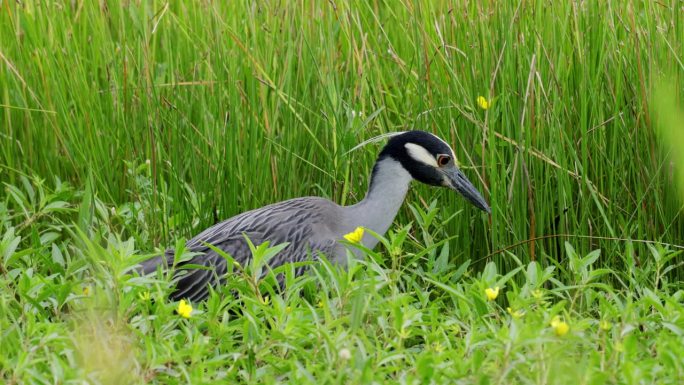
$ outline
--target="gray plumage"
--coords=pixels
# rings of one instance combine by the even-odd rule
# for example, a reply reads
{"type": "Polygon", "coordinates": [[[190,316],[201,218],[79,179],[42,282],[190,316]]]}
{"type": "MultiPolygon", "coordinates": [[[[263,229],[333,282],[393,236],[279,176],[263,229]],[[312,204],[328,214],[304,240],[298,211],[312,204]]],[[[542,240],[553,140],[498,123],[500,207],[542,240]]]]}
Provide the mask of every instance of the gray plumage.
{"type": "MultiPolygon", "coordinates": [[[[451,148],[442,140],[431,134],[419,131],[410,131],[392,137],[379,156],[372,173],[368,192],[363,200],[353,206],[340,206],[326,199],[315,197],[296,198],[242,213],[210,227],[187,242],[186,249],[199,254],[177,267],[176,289],[171,296],[172,300],[185,299],[198,302],[208,296],[209,286],[219,284],[227,272],[225,259],[205,245],[210,244],[227,253],[243,266],[249,263],[251,255],[245,236],[255,245],[268,241],[273,245],[289,243],[284,249],[269,261],[269,266],[274,268],[288,262],[300,262],[323,253],[336,263],[344,265],[347,257],[344,245],[339,242],[344,236],[360,226],[382,235],[387,231],[403,202],[411,181],[415,179],[427,184],[448,187],[456,190],[482,210],[490,211],[485,201],[455,165],[451,148]],[[201,265],[207,269],[184,269],[184,265],[201,265]]],[[[167,250],[164,255],[143,262],[139,270],[143,274],[154,272],[159,266],[168,267],[174,263],[174,250],[167,250]]],[[[379,241],[366,232],[362,240],[364,246],[372,249],[379,241]]],[[[303,269],[299,267],[295,273],[301,274],[303,269]]]]}
{"type": "MultiPolygon", "coordinates": [[[[250,262],[251,254],[245,235],[255,246],[267,241],[272,245],[288,243],[286,247],[269,261],[269,265],[274,268],[286,262],[301,262],[318,251],[331,256],[335,248],[339,246],[334,239],[339,230],[337,224],[326,220],[339,215],[340,207],[332,202],[322,198],[312,197],[304,197],[277,203],[243,213],[210,227],[187,242],[186,249],[194,253],[202,253],[186,263],[211,267],[211,269],[197,269],[185,271],[177,282],[176,291],[171,295],[174,300],[184,298],[194,301],[203,299],[208,293],[208,284],[215,284],[227,271],[226,260],[206,245],[210,244],[230,255],[235,261],[244,266],[250,262]]],[[[174,258],[174,250],[167,250],[162,258],[148,260],[143,263],[143,273],[153,272],[161,262],[172,266],[174,258]]]]}

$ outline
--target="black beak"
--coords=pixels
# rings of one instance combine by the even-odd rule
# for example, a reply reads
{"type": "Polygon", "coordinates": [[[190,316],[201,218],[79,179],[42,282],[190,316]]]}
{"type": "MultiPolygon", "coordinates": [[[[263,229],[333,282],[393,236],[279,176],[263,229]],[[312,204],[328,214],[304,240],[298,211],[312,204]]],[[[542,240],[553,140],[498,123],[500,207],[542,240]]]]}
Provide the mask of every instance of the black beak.
{"type": "Polygon", "coordinates": [[[459,169],[455,167],[451,168],[445,169],[443,171],[446,177],[446,185],[459,193],[476,207],[488,213],[492,213],[490,208],[480,193],[459,169]]]}

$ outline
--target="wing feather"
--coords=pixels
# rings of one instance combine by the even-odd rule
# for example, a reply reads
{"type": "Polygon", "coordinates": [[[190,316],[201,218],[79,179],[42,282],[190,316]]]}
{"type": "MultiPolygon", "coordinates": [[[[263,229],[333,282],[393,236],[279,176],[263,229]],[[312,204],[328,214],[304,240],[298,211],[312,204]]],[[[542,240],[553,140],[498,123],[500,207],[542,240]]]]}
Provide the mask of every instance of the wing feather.
{"type": "MultiPolygon", "coordinates": [[[[212,245],[228,254],[237,262],[244,266],[250,263],[252,256],[251,251],[244,237],[247,236],[253,244],[258,245],[266,241],[273,245],[288,243],[286,247],[268,263],[272,269],[285,263],[303,261],[311,255],[316,258],[319,252],[329,255],[333,253],[336,243],[334,235],[339,206],[329,201],[319,198],[298,198],[243,213],[210,227],[187,242],[186,250],[199,254],[177,266],[176,279],[176,289],[170,298],[177,300],[184,298],[194,301],[199,301],[207,297],[209,286],[215,286],[225,281],[225,275],[227,271],[226,260],[207,245],[212,245]],[[184,268],[185,265],[201,265],[209,269],[198,269],[184,268]]],[[[164,256],[158,257],[153,261],[143,263],[141,271],[146,274],[155,271],[157,265],[171,265],[173,261],[174,251],[168,249],[164,256]]],[[[297,268],[297,274],[301,274],[303,269],[297,268]]]]}

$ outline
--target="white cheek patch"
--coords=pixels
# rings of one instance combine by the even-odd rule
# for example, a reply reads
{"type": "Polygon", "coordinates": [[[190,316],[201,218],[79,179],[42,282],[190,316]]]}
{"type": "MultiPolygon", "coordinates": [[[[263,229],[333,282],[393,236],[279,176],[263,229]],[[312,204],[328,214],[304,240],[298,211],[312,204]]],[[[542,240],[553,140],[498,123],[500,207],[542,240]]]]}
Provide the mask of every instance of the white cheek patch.
{"type": "Polygon", "coordinates": [[[444,187],[448,187],[452,188],[454,187],[452,183],[446,175],[443,175],[442,180],[442,184],[444,187]]]}
{"type": "Polygon", "coordinates": [[[433,167],[439,167],[435,158],[428,150],[421,146],[417,144],[413,143],[406,143],[405,146],[407,152],[413,159],[417,161],[433,167]]]}

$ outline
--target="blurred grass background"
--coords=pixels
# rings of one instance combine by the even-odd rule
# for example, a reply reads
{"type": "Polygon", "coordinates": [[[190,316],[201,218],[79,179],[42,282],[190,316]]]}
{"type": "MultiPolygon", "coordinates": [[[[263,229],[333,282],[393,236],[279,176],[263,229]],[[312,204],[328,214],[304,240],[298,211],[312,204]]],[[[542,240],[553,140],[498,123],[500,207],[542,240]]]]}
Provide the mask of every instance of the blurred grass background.
{"type": "MultiPolygon", "coordinates": [[[[684,12],[681,1],[517,2],[444,1],[401,1],[208,2],[204,1],[0,2],[0,182],[22,184],[21,175],[37,176],[52,185],[56,177],[82,187],[90,175],[98,198],[113,204],[139,200],[151,206],[139,208],[153,224],[144,245],[163,246],[242,211],[292,197],[318,194],[346,204],[362,199],[378,148],[369,147],[344,155],[356,143],[383,132],[412,129],[429,130],[450,141],[467,174],[492,205],[491,220],[450,192],[416,185],[408,200],[427,204],[437,195],[444,214],[461,212],[446,231],[459,236],[452,241],[452,260],[479,260],[497,250],[519,243],[512,251],[523,260],[561,260],[563,241],[569,240],[581,251],[603,247],[605,264],[621,268],[623,243],[591,237],[629,238],[683,244],[682,198],[674,192],[673,150],[658,144],[649,96],[658,79],[666,76],[677,98],[681,97],[684,53],[684,12]],[[480,94],[491,100],[491,108],[483,111],[474,102],[480,94]],[[571,234],[582,238],[553,237],[530,243],[525,240],[555,234],[571,234]],[[143,167],[150,177],[147,185],[135,172],[143,167]]],[[[500,254],[493,256],[504,272],[510,260],[500,254]]],[[[398,219],[402,224],[411,219],[407,208],[398,219]]]]}

